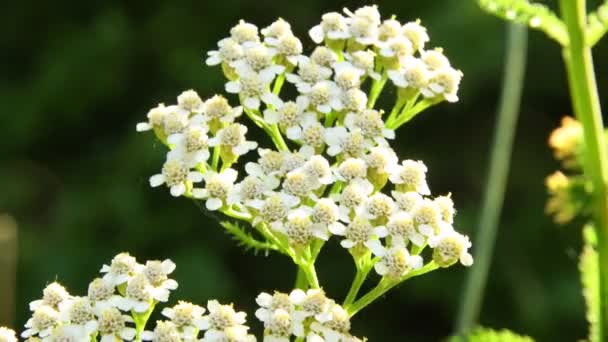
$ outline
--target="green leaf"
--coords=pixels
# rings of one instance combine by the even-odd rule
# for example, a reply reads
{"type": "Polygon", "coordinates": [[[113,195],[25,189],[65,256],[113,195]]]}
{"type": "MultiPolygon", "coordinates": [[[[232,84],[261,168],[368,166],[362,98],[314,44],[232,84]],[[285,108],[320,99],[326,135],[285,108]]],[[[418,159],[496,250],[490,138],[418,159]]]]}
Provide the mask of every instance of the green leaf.
{"type": "Polygon", "coordinates": [[[509,330],[504,329],[500,330],[496,330],[488,328],[479,327],[466,336],[454,336],[448,339],[448,342],[535,342],[532,338],[527,336],[519,335],[509,330]]]}
{"type": "Polygon", "coordinates": [[[597,9],[589,14],[587,20],[587,25],[586,34],[588,42],[590,46],[594,46],[608,31],[608,1],[603,2],[597,9]]]}
{"type": "Polygon", "coordinates": [[[245,230],[247,228],[242,227],[236,223],[228,221],[222,221],[220,223],[238,244],[247,250],[253,250],[255,254],[262,252],[266,255],[272,250],[278,251],[280,249],[276,245],[270,242],[266,241],[262,241],[258,240],[245,230]]]}
{"type": "Polygon", "coordinates": [[[494,15],[506,20],[520,23],[542,31],[563,46],[567,46],[569,42],[568,35],[565,25],[556,14],[552,12],[549,8],[541,4],[532,3],[527,0],[478,0],[480,7],[484,10],[494,15]]]}
{"type": "Polygon", "coordinates": [[[599,291],[599,256],[596,248],[597,238],[595,230],[590,224],[584,228],[583,233],[585,244],[580,257],[579,268],[584,297],[587,307],[587,319],[589,323],[589,342],[600,342],[599,329],[598,325],[600,304],[599,291]]]}

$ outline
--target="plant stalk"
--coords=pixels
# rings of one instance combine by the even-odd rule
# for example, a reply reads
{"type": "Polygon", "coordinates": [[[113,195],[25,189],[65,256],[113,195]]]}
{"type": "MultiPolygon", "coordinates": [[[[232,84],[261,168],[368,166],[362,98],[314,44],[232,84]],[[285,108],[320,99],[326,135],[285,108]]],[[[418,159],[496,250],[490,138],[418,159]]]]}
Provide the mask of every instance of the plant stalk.
{"type": "Polygon", "coordinates": [[[608,157],[603,134],[603,124],[594,69],[590,42],[585,38],[586,18],[586,0],[560,0],[560,7],[563,19],[568,31],[570,44],[563,48],[563,56],[566,67],[574,110],[577,118],[583,126],[584,140],[587,153],[583,166],[585,174],[591,179],[593,186],[593,217],[594,225],[597,231],[600,272],[599,292],[600,304],[598,328],[601,341],[608,341],[608,186],[608,157]]]}
{"type": "Polygon", "coordinates": [[[461,302],[456,329],[459,334],[464,334],[470,331],[477,323],[482,304],[498,228],[498,222],[502,208],[514,138],[522,91],[526,60],[527,28],[519,24],[511,23],[507,27],[506,60],[503,79],[502,91],[498,108],[498,116],[495,128],[491,156],[483,205],[474,241],[476,246],[474,255],[475,263],[468,273],[465,285],[464,295],[461,302]]]}

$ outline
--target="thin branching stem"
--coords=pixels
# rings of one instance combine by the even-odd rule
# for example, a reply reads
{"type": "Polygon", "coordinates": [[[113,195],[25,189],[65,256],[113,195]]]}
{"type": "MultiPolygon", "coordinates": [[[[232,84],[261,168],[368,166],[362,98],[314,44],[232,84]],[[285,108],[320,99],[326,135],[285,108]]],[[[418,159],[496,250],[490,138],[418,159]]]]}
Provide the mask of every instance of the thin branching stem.
{"type": "Polygon", "coordinates": [[[498,228],[498,222],[502,208],[518,114],[523,84],[526,58],[527,32],[526,28],[520,24],[512,23],[508,25],[508,38],[506,48],[506,60],[501,97],[498,109],[498,117],[494,132],[494,137],[483,205],[476,235],[474,240],[476,247],[474,255],[475,263],[474,267],[470,270],[467,278],[456,329],[460,333],[467,333],[476,325],[483,299],[498,228]]]}

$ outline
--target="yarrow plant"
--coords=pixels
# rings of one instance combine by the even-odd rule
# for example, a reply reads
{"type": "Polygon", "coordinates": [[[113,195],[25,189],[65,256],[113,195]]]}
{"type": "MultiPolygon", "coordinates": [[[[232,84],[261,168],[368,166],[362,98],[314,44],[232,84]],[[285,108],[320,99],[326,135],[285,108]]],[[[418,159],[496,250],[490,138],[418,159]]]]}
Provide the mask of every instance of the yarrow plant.
{"type": "MultiPolygon", "coordinates": [[[[403,23],[393,17],[383,20],[376,6],[366,6],[356,10],[323,14],[321,21],[308,32],[316,47],[305,56],[302,42],[293,33],[289,23],[281,18],[262,29],[241,19],[205,58],[206,65],[219,66],[226,78],[225,95],[219,94],[203,99],[192,89],[179,94],[176,104],[160,104],[149,111],[145,122],[137,124],[137,132],[150,131],[169,149],[160,171],[149,179],[152,187],[166,186],[171,195],[203,202],[207,211],[221,213],[227,218],[221,224],[246,247],[276,251],[289,257],[299,269],[295,291],[262,293],[256,300],[260,307],[255,316],[264,324],[264,341],[361,341],[350,335],[350,318],[393,287],[410,278],[459,263],[471,266],[470,239],[454,230],[454,204],[450,195],[433,196],[427,181],[427,167],[421,160],[400,160],[390,145],[396,130],[429,107],[442,102],[456,102],[462,73],[453,67],[441,48],[431,48],[429,35],[419,20],[403,23]],[[353,257],[356,273],[350,289],[341,304],[325,295],[314,266],[324,245],[334,241],[353,257]],[[395,88],[392,108],[388,111],[376,109],[376,102],[388,86],[395,88]],[[369,293],[359,296],[359,290],[373,269],[381,279],[369,293]],[[247,135],[253,129],[260,129],[270,138],[268,142],[250,140],[247,135]],[[258,153],[253,162],[242,162],[243,155],[258,153]],[[295,96],[286,95],[290,86],[295,96]]],[[[178,284],[167,278],[175,267],[170,261],[153,261],[142,265],[123,253],[102,269],[103,278],[91,284],[89,296],[76,299],[62,289],[42,299],[23,336],[44,338],[67,332],[109,341],[114,339],[166,341],[194,340],[204,330],[203,341],[255,341],[245,325],[245,314],[211,300],[205,308],[183,302],[162,312],[169,320],[158,322],[154,331],[144,331],[145,322],[157,304],[165,301],[178,284]],[[78,321],[63,315],[78,302],[78,321]]]]}

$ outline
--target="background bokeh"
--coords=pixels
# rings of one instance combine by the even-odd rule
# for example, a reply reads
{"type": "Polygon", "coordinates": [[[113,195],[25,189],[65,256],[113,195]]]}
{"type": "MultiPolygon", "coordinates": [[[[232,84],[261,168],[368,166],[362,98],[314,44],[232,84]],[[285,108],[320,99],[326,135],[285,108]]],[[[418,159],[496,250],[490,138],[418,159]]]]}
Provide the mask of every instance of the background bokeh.
{"type": "MultiPolygon", "coordinates": [[[[290,22],[309,50],[312,45],[305,32],[320,20],[320,14],[347,6],[353,8],[370,2],[309,0],[304,1],[238,0],[206,1],[35,1],[3,2],[0,18],[0,211],[14,215],[20,228],[15,320],[1,323],[22,327],[28,316],[27,302],[39,297],[44,284],[58,279],[74,293],[85,293],[88,282],[115,253],[129,251],[140,259],[172,258],[178,266],[175,275],[181,286],[172,297],[203,303],[210,297],[230,302],[247,311],[254,322],[255,295],[262,290],[290,290],[296,274],[288,259],[278,255],[254,256],[237,246],[189,200],[172,198],[165,189],[150,189],[147,178],[160,169],[165,150],[148,134],[136,134],[134,127],[157,102],[172,103],[182,90],[193,88],[205,97],[224,90],[221,70],[204,66],[203,58],[241,17],[262,27],[280,16],[290,22]]],[[[580,226],[557,227],[542,213],[545,199],[544,176],[558,168],[546,144],[548,134],[571,109],[559,48],[538,32],[530,33],[529,63],[504,210],[481,321],[484,325],[512,329],[532,335],[541,341],[573,341],[587,335],[577,270],[577,253],[580,249],[580,226]]],[[[421,18],[431,34],[432,44],[443,47],[453,64],[465,73],[458,103],[437,105],[401,129],[395,145],[402,157],[425,160],[429,168],[429,181],[434,193],[452,193],[458,209],[457,224],[461,230],[473,236],[482,196],[503,66],[505,32],[503,22],[480,11],[473,1],[381,1],[377,1],[384,16],[395,14],[403,21],[421,18]]],[[[373,341],[436,341],[451,333],[467,270],[458,266],[405,283],[354,318],[354,333],[367,336],[373,341]]],[[[345,295],[354,271],[347,255],[333,242],[323,253],[318,264],[321,281],[331,296],[345,295]]],[[[608,44],[604,39],[596,49],[596,64],[603,102],[608,105],[608,44]]]]}

